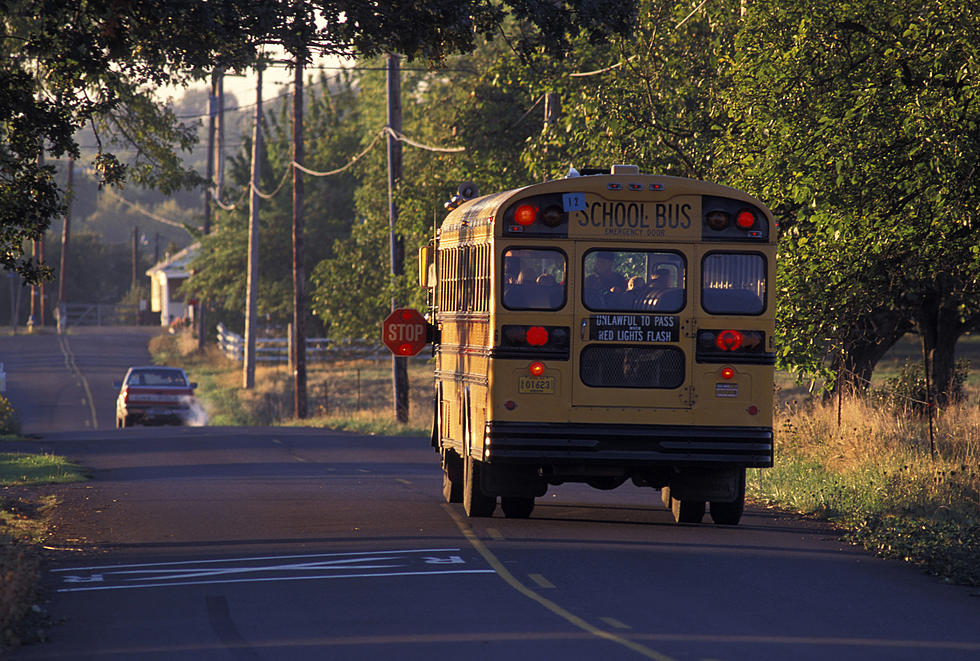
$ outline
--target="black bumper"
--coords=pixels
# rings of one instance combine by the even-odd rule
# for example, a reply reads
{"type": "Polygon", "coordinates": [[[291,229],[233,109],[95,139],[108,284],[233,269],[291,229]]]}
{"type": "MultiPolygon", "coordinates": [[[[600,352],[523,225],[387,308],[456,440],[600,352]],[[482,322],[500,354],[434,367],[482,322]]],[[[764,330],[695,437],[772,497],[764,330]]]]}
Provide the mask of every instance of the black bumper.
{"type": "Polygon", "coordinates": [[[494,421],[488,423],[486,432],[489,443],[485,459],[490,464],[582,465],[619,466],[634,468],[672,466],[713,466],[771,467],[773,463],[773,431],[767,427],[724,427],[502,422],[494,421]]]}

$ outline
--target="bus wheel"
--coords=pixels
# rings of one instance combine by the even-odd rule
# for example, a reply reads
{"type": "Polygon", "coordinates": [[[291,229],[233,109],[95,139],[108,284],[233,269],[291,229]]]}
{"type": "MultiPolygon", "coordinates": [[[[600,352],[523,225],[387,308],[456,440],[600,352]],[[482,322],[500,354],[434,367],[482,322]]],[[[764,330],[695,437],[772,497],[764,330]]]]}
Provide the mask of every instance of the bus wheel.
{"type": "Polygon", "coordinates": [[[534,509],[535,501],[534,497],[504,497],[502,496],[500,500],[501,506],[505,517],[523,519],[529,518],[534,509]]]}
{"type": "Polygon", "coordinates": [[[701,523],[705,512],[705,501],[687,500],[680,500],[671,498],[671,508],[674,518],[677,523],[701,523]]]}
{"type": "Polygon", "coordinates": [[[464,472],[462,501],[464,510],[468,517],[491,517],[496,508],[496,497],[485,495],[480,487],[480,464],[471,457],[467,457],[463,460],[464,472]]]}
{"type": "Polygon", "coordinates": [[[734,502],[710,502],[710,515],[712,520],[715,524],[726,525],[737,525],[744,510],[744,493],[742,497],[734,502]]]}
{"type": "Polygon", "coordinates": [[[745,469],[743,468],[737,478],[736,490],[737,496],[733,502],[710,502],[710,514],[714,523],[722,525],[737,525],[739,522],[744,510],[745,482],[745,469]]]}
{"type": "Polygon", "coordinates": [[[443,465],[443,495],[447,503],[459,503],[463,502],[463,470],[462,461],[454,451],[447,451],[443,465]]]}

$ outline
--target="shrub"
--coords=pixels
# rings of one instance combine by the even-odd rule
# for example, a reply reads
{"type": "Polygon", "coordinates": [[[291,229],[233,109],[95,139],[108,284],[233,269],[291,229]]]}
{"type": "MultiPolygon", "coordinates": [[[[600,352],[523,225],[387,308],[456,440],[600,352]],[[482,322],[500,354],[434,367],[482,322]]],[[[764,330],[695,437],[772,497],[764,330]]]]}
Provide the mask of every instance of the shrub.
{"type": "MultiPolygon", "coordinates": [[[[901,411],[907,410],[922,414],[926,412],[927,393],[926,382],[922,362],[912,362],[906,360],[897,376],[887,379],[883,387],[873,390],[872,395],[887,403],[894,409],[901,411]]],[[[962,399],[964,392],[964,386],[969,374],[970,364],[969,360],[960,360],[955,363],[952,390],[949,394],[949,402],[957,402],[962,399]]]]}
{"type": "Polygon", "coordinates": [[[15,435],[19,434],[21,429],[19,419],[13,406],[5,396],[0,395],[0,435],[15,435]]]}

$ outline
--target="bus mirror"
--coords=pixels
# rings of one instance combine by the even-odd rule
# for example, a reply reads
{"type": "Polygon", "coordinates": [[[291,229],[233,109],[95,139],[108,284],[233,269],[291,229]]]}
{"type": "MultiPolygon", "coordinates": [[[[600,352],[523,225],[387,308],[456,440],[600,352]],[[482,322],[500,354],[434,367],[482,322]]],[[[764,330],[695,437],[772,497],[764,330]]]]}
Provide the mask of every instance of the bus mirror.
{"type": "Polygon", "coordinates": [[[423,287],[429,287],[434,286],[435,282],[434,271],[434,247],[431,245],[424,245],[419,250],[419,284],[423,287]]]}

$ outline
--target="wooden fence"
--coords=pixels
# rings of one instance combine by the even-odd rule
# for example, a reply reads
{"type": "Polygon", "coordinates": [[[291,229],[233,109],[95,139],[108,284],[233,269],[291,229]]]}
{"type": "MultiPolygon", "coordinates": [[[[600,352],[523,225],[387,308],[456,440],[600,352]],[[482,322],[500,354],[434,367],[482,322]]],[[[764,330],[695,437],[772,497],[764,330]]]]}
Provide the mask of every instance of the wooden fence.
{"type": "MultiPolygon", "coordinates": [[[[359,340],[347,341],[332,341],[327,338],[306,338],[306,362],[333,362],[343,360],[370,359],[374,360],[388,358],[391,354],[383,344],[359,340]]],[[[290,338],[292,333],[288,332],[286,338],[269,337],[265,338],[256,338],[256,362],[277,363],[288,363],[290,354],[290,338]]],[[[236,361],[244,362],[245,341],[242,336],[227,329],[224,325],[219,323],[217,327],[218,344],[223,353],[236,361]]],[[[423,352],[419,355],[428,358],[427,353],[423,352]]]]}

